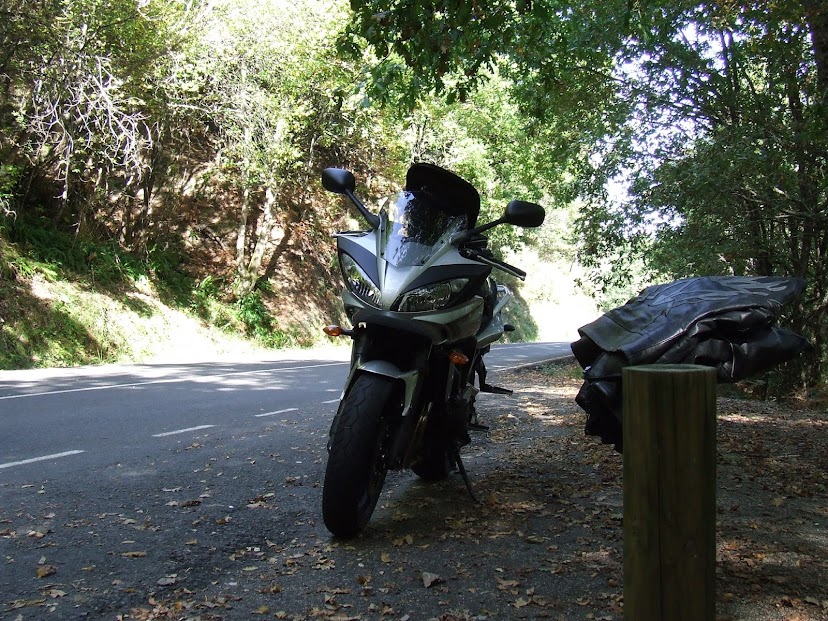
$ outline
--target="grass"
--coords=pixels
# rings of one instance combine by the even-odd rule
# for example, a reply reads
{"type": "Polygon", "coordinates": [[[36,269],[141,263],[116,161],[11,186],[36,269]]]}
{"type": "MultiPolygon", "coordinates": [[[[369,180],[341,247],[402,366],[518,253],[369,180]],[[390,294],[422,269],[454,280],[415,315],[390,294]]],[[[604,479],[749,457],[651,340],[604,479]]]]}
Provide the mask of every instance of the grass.
{"type": "Polygon", "coordinates": [[[222,298],[222,284],[208,277],[198,281],[181,269],[183,255],[173,250],[152,249],[141,258],[125,252],[112,242],[77,239],[42,222],[10,223],[8,218],[0,223],[0,369],[12,369],[145,361],[174,356],[210,356],[312,344],[311,336],[299,326],[282,327],[258,292],[235,303],[222,298]]]}

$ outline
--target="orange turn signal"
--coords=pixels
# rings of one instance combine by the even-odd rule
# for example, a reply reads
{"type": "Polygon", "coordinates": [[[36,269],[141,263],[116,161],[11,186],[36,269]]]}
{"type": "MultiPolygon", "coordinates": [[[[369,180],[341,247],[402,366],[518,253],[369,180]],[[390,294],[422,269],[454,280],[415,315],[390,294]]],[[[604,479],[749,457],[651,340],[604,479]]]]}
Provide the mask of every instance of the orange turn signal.
{"type": "Polygon", "coordinates": [[[343,331],[341,327],[337,325],[330,325],[323,328],[323,330],[328,336],[337,337],[342,335],[343,331]]]}
{"type": "Polygon", "coordinates": [[[453,363],[460,366],[468,364],[469,360],[467,356],[459,351],[455,350],[449,353],[449,360],[453,363]]]}

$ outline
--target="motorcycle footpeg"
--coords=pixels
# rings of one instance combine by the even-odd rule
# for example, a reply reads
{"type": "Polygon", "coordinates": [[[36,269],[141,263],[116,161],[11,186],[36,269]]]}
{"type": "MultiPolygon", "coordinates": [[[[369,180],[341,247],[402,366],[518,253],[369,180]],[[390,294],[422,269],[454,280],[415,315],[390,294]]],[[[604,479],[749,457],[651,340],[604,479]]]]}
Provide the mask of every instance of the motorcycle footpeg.
{"type": "Polygon", "coordinates": [[[488,384],[483,384],[480,389],[481,392],[488,393],[507,395],[513,394],[513,390],[499,387],[488,384]]]}
{"type": "Polygon", "coordinates": [[[503,328],[504,332],[512,332],[516,330],[515,326],[507,323],[503,325],[503,328]]]}

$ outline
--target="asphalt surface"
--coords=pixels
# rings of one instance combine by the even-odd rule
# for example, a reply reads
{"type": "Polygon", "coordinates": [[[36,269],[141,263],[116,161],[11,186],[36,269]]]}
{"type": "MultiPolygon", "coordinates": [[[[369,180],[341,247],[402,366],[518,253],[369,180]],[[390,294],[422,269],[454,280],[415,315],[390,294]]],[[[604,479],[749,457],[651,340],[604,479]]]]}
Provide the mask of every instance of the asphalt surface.
{"type": "MultiPolygon", "coordinates": [[[[347,350],[342,349],[320,359],[311,352],[296,352],[264,361],[96,367],[0,372],[0,481],[53,472],[84,472],[130,457],[141,460],[197,437],[221,438],[255,431],[275,419],[318,421],[312,427],[324,428],[339,399],[347,368],[347,350]]],[[[568,343],[533,343],[496,345],[486,357],[488,369],[494,371],[568,354],[568,343]]]]}
{"type": "MultiPolygon", "coordinates": [[[[327,433],[347,370],[347,349],[323,359],[307,352],[262,361],[98,367],[4,372],[0,376],[0,619],[136,619],[166,592],[183,602],[192,594],[223,593],[197,615],[157,616],[152,618],[248,619],[250,612],[232,612],[232,600],[249,589],[230,576],[229,567],[250,558],[250,572],[258,571],[256,563],[276,549],[306,556],[297,542],[328,538],[318,514],[327,433]]],[[[486,357],[492,373],[569,354],[568,342],[497,345],[486,357]]]]}

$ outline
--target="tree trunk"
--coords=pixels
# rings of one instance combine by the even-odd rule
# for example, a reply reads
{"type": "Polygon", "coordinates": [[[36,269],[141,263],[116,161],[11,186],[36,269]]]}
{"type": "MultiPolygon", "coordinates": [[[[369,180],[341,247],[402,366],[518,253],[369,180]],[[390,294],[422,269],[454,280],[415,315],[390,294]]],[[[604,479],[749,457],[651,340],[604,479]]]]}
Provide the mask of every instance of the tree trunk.
{"type": "Polygon", "coordinates": [[[237,268],[237,280],[235,292],[238,297],[242,297],[253,291],[259,279],[259,275],[265,254],[270,244],[275,225],[276,198],[272,189],[268,187],[265,193],[265,202],[261,224],[258,228],[259,233],[248,260],[239,264],[237,268]]]}
{"type": "Polygon", "coordinates": [[[802,4],[810,32],[817,72],[817,82],[820,88],[823,104],[828,105],[828,6],[824,0],[802,0],[802,4]]]}

